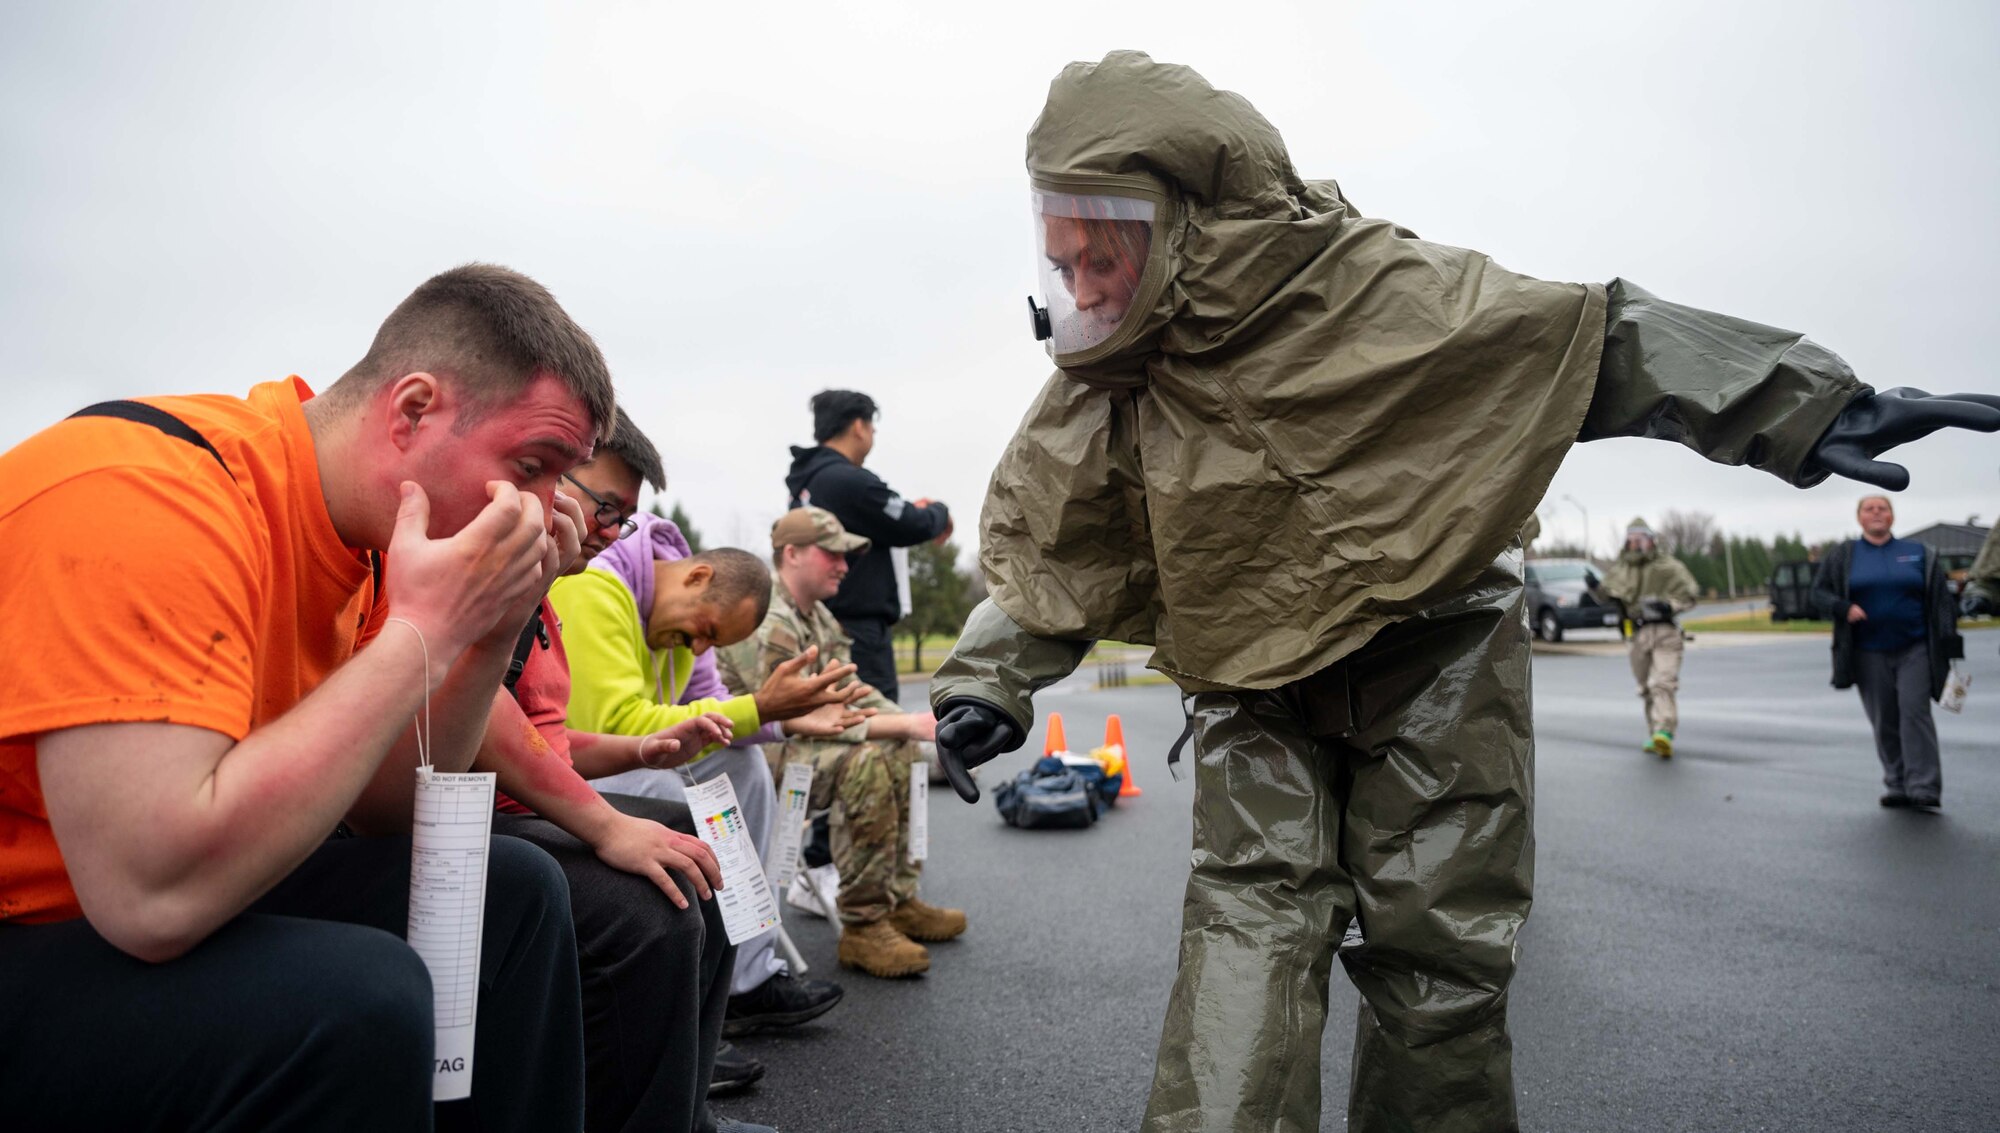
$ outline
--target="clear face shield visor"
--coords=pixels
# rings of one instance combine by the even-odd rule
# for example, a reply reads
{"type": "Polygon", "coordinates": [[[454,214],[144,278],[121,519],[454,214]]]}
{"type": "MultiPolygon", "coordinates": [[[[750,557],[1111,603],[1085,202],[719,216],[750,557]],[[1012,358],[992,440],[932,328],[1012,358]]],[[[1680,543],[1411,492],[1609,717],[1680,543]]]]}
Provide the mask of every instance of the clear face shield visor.
{"type": "Polygon", "coordinates": [[[1093,349],[1111,338],[1130,315],[1150,254],[1156,206],[1153,201],[1133,197],[1076,194],[1033,189],[1033,230],[1037,244],[1040,305],[1030,296],[1031,319],[1037,339],[1046,341],[1051,356],[1074,355],[1093,349]]]}

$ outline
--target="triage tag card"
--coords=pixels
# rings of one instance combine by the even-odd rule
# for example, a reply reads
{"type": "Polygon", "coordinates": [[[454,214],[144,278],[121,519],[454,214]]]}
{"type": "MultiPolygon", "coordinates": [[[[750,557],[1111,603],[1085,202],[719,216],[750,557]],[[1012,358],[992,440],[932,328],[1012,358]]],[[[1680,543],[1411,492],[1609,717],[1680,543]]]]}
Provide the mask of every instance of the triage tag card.
{"type": "Polygon", "coordinates": [[[433,986],[435,1036],[434,1101],[468,1098],[472,1081],[474,1030],[487,869],[496,780],[493,773],[439,773],[423,766],[417,769],[407,941],[427,966],[433,986]]]}
{"type": "Polygon", "coordinates": [[[734,788],[727,776],[719,775],[709,781],[685,787],[697,834],[714,852],[723,877],[723,887],[715,892],[729,940],[739,946],[780,923],[778,909],[768,880],[747,827],[734,788]]]}
{"type": "Polygon", "coordinates": [[[771,866],[773,884],[780,887],[789,884],[798,872],[805,822],[807,817],[814,769],[808,762],[798,761],[787,764],[778,793],[778,812],[776,820],[776,844],[773,848],[771,866]]]}
{"type": "Polygon", "coordinates": [[[912,862],[921,862],[927,859],[928,851],[928,803],[929,765],[927,760],[910,763],[909,809],[909,857],[912,862]]]}

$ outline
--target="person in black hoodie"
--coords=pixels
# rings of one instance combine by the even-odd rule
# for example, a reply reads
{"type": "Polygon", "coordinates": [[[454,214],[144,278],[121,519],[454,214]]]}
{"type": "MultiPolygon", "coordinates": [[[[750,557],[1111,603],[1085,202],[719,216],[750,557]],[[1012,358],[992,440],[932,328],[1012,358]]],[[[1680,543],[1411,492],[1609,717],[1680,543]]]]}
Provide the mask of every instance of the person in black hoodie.
{"type": "Polygon", "coordinates": [[[810,448],[792,446],[793,463],[786,479],[791,507],[814,506],[832,512],[847,531],[871,540],[871,549],[851,556],[848,574],[836,597],[824,603],[853,641],[852,656],[860,678],[894,701],[900,692],[891,633],[903,613],[891,550],[948,539],[954,528],[946,505],[926,499],[906,501],[863,465],[874,444],[877,406],[867,394],[843,390],[824,390],[811,399],[816,445],[810,448]]]}

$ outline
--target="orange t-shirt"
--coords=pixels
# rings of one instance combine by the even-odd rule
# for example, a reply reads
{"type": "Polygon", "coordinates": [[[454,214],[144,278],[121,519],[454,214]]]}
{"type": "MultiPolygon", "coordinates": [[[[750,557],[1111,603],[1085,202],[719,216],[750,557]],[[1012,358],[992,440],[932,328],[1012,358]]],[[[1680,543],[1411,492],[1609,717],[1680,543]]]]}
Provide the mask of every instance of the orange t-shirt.
{"type": "Polygon", "coordinates": [[[245,398],[211,395],[144,399],[201,432],[227,464],[226,472],[206,450],[141,423],[105,418],[65,419],[0,455],[0,540],[12,560],[0,576],[0,919],[44,923],[82,915],[47,816],[35,760],[38,733],[97,722],[161,721],[207,728],[237,740],[288,711],[379,629],[387,608],[378,600],[367,555],[342,543],[328,514],[302,404],[313,392],[297,377],[255,386],[245,398]]]}

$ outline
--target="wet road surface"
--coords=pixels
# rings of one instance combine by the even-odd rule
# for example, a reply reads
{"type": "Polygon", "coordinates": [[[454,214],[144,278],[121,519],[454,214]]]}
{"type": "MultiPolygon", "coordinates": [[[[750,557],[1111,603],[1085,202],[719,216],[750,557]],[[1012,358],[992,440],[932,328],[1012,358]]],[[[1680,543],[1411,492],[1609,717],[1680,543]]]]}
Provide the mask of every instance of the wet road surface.
{"type": "MultiPolygon", "coordinates": [[[[1666,764],[1637,750],[1645,735],[1623,656],[1537,656],[1535,675],[1538,745],[1537,884],[1511,1010],[1522,1127],[1533,1130],[1993,1130],[2000,1121],[2000,631],[1969,633],[1973,690],[1964,716],[1937,713],[1944,752],[1945,811],[1935,817],[1878,808],[1879,773],[1857,696],[1828,688],[1824,638],[1782,638],[1688,654],[1678,755],[1666,764]]],[[[989,788],[1028,763],[1018,752],[983,772],[990,795],[974,808],[934,787],[926,897],[968,909],[972,930],[961,941],[934,947],[930,975],[892,984],[834,969],[832,927],[788,910],[791,933],[819,975],[843,980],[849,997],[835,1012],[791,1035],[743,1041],[771,1070],[754,1093],[717,1103],[723,1113],[789,1130],[1117,1130],[1137,1128],[1173,968],[1189,837],[1190,784],[1169,779],[1163,758],[1181,723],[1173,688],[1089,689],[1078,681],[1044,696],[1040,710],[1063,712],[1073,748],[1095,744],[1108,712],[1121,712],[1145,793],[1085,832],[1019,832],[1001,825],[989,788]]],[[[1337,969],[1325,1042],[1324,1129],[1342,1129],[1355,995],[1337,969]]]]}

